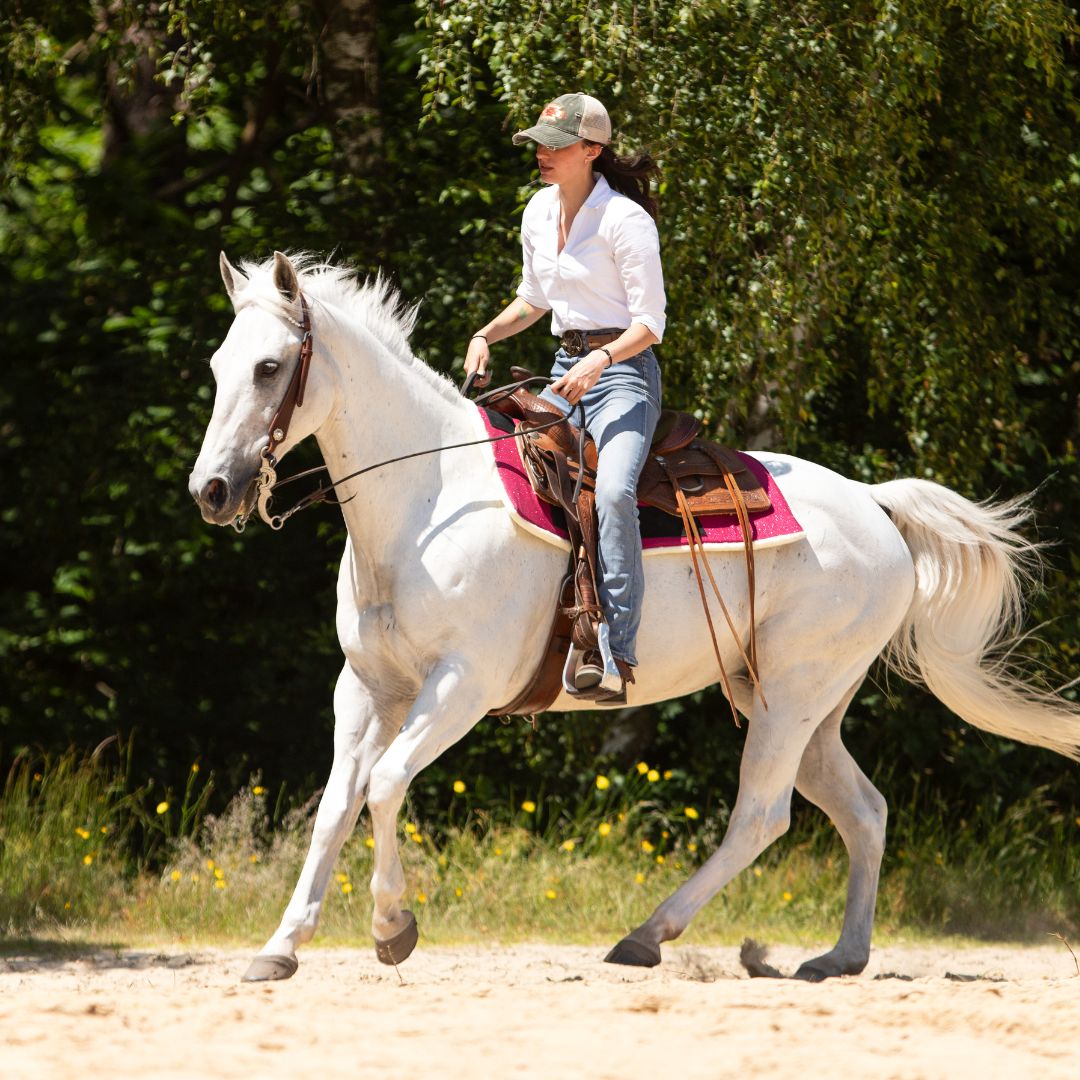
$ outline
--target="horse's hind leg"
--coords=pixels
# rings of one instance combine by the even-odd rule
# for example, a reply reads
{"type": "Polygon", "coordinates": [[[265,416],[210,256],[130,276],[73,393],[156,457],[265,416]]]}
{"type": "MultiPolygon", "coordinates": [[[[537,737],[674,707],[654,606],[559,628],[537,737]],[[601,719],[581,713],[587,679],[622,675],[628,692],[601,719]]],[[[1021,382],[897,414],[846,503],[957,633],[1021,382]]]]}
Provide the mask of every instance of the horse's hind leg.
{"type": "MultiPolygon", "coordinates": [[[[791,702],[783,702],[783,693],[771,687],[765,688],[771,704],[768,712],[756,705],[750,722],[741,763],[738,795],[722,844],[685,884],[659,905],[649,919],[619,942],[605,958],[608,962],[651,967],[661,962],[659,943],[677,938],[700,909],[737,874],[789,828],[791,793],[805,746],[823,717],[810,715],[791,702]]],[[[792,678],[791,685],[806,685],[806,679],[792,678]]]]}
{"type": "Polygon", "coordinates": [[[857,688],[857,684],[814,734],[807,747],[798,771],[796,785],[800,793],[823,810],[836,826],[848,851],[850,863],[848,890],[842,933],[835,947],[828,953],[802,964],[795,977],[817,982],[827,977],[861,972],[868,962],[881,859],[884,850],[887,809],[885,800],[858,767],[841,740],[841,723],[847,707],[857,688]]]}

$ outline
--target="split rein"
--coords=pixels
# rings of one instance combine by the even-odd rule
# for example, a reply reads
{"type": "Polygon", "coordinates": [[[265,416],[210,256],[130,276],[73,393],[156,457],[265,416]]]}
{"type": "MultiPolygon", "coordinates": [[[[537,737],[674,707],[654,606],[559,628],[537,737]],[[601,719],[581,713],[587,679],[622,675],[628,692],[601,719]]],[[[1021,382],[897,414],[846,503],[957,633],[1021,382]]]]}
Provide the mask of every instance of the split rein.
{"type": "MultiPolygon", "coordinates": [[[[303,331],[299,361],[282,403],[270,424],[269,440],[260,453],[261,464],[255,481],[256,497],[253,505],[237,514],[231,524],[238,533],[243,532],[254,510],[272,530],[280,530],[288,519],[301,510],[319,503],[343,506],[355,497],[355,493],[342,501],[331,496],[338,486],[365,474],[396,463],[449,450],[491,443],[520,437],[521,431],[417,451],[372,464],[318,487],[301,498],[291,507],[279,514],[271,513],[271,500],[277,490],[295,481],[330,471],[326,465],[317,466],[279,480],[276,473],[278,461],[273,452],[286,438],[293,409],[301,406],[312,352],[312,336],[307,299],[300,293],[302,321],[290,320],[303,331]]],[[[517,389],[534,384],[548,385],[555,380],[542,376],[532,376],[487,392],[474,399],[477,406],[511,396],[517,389]]],[[[579,413],[578,437],[579,461],[583,461],[585,436],[584,409],[580,402],[574,407],[579,413]]],[[[541,424],[530,425],[529,432],[542,431],[564,422],[563,416],[541,424]]],[[[477,376],[475,372],[467,377],[459,392],[467,398],[477,376]]],[[[580,469],[575,494],[575,502],[583,477],[580,469]]]]}

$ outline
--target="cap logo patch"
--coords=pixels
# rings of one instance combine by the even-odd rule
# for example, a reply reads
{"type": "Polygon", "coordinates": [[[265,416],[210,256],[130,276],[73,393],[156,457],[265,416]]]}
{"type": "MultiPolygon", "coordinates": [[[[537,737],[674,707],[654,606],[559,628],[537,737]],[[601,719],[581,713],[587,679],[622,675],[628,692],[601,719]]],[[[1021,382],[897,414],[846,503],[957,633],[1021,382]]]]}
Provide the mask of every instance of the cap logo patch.
{"type": "Polygon", "coordinates": [[[566,109],[561,105],[557,103],[550,103],[541,112],[540,120],[553,123],[567,118],[567,114],[566,109]]]}

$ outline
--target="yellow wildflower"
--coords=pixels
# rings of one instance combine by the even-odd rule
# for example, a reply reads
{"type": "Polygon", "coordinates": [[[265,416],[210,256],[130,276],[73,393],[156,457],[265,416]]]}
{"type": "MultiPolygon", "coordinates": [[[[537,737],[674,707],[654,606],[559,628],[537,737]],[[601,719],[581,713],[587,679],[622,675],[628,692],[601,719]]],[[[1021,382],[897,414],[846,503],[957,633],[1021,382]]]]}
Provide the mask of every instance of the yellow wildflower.
{"type": "Polygon", "coordinates": [[[642,850],[646,853],[652,853],[655,849],[654,845],[646,839],[641,841],[641,846],[642,850]]]}
{"type": "Polygon", "coordinates": [[[610,779],[604,775],[597,775],[595,782],[596,788],[602,791],[607,790],[610,786],[610,779]]]}
{"type": "Polygon", "coordinates": [[[639,871],[635,876],[635,880],[636,884],[643,884],[645,880],[645,875],[639,871]]]}
{"type": "Polygon", "coordinates": [[[162,801],[157,804],[156,808],[156,812],[158,815],[162,815],[166,813],[169,809],[169,803],[166,801],[162,801]]]}
{"type": "Polygon", "coordinates": [[[414,842],[418,844],[422,844],[425,838],[418,832],[414,832],[411,837],[414,842]]]}
{"type": "Polygon", "coordinates": [[[545,893],[546,898],[549,900],[553,900],[557,898],[557,892],[552,889],[548,889],[545,893]]]}
{"type": "Polygon", "coordinates": [[[761,867],[757,866],[753,866],[753,873],[755,877],[761,877],[763,874],[761,867]]]}
{"type": "Polygon", "coordinates": [[[103,835],[105,835],[109,832],[108,826],[102,825],[99,832],[103,835]]]}
{"type": "Polygon", "coordinates": [[[206,859],[206,869],[212,871],[215,867],[215,862],[211,859],[206,859]]]}
{"type": "Polygon", "coordinates": [[[649,767],[646,763],[642,761],[637,764],[636,769],[639,774],[644,775],[649,772],[649,767]]]}
{"type": "Polygon", "coordinates": [[[191,766],[191,773],[196,774],[200,771],[200,767],[198,763],[193,763],[191,766]]]}
{"type": "Polygon", "coordinates": [[[531,814],[535,812],[536,808],[536,803],[531,800],[524,800],[521,805],[521,809],[525,812],[531,814]]]}
{"type": "Polygon", "coordinates": [[[172,882],[177,882],[181,879],[182,875],[179,870],[173,870],[170,875],[172,882]]]}
{"type": "Polygon", "coordinates": [[[43,774],[39,772],[35,772],[33,775],[33,781],[40,782],[43,778],[43,774]]]}
{"type": "Polygon", "coordinates": [[[466,790],[466,784],[461,780],[459,779],[454,781],[453,785],[453,789],[456,794],[463,794],[466,790]]]}
{"type": "Polygon", "coordinates": [[[249,857],[250,863],[255,864],[260,861],[260,856],[256,853],[252,853],[249,857]]]}
{"type": "Polygon", "coordinates": [[[500,847],[494,847],[494,856],[500,856],[504,853],[500,847]]]}
{"type": "Polygon", "coordinates": [[[341,890],[344,895],[350,894],[353,890],[353,885],[347,881],[341,884],[341,890]]]}
{"type": "Polygon", "coordinates": [[[416,899],[418,903],[423,904],[427,902],[427,898],[426,894],[422,892],[418,892],[416,895],[416,899]]]}
{"type": "Polygon", "coordinates": [[[84,864],[88,866],[92,864],[94,858],[93,854],[87,853],[89,854],[84,855],[82,860],[84,864]]]}
{"type": "Polygon", "coordinates": [[[224,878],[224,872],[221,868],[217,867],[213,871],[216,879],[220,880],[224,878]]]}
{"type": "Polygon", "coordinates": [[[88,840],[90,836],[90,832],[86,829],[81,827],[77,827],[74,832],[84,840],[88,840]]]}
{"type": "Polygon", "coordinates": [[[660,773],[655,769],[649,769],[646,774],[646,777],[649,782],[657,782],[660,778],[660,773]]]}
{"type": "Polygon", "coordinates": [[[265,793],[266,789],[261,785],[257,785],[252,788],[252,792],[255,796],[259,796],[265,793]]]}
{"type": "Polygon", "coordinates": [[[340,884],[348,881],[348,875],[344,873],[340,873],[335,874],[335,880],[340,884]]]}
{"type": "Polygon", "coordinates": [[[782,898],[784,902],[790,902],[793,898],[793,894],[789,891],[783,891],[782,898]]]}
{"type": "Polygon", "coordinates": [[[414,834],[417,830],[417,826],[410,822],[405,823],[405,830],[409,835],[414,834]]]}
{"type": "Polygon", "coordinates": [[[670,833],[666,830],[662,830],[661,835],[663,839],[668,839],[670,835],[670,833]]]}
{"type": "Polygon", "coordinates": [[[374,849],[375,843],[373,837],[368,836],[370,837],[366,837],[364,842],[366,847],[370,849],[374,849]]]}
{"type": "Polygon", "coordinates": [[[455,887],[455,895],[457,898],[461,898],[463,894],[463,890],[459,887],[455,887]]]}
{"type": "Polygon", "coordinates": [[[227,886],[226,882],[222,879],[218,878],[214,883],[216,889],[225,889],[227,886]]]}
{"type": "Polygon", "coordinates": [[[687,850],[691,853],[696,852],[698,846],[695,842],[691,842],[687,844],[687,850]]]}
{"type": "Polygon", "coordinates": [[[663,780],[670,780],[673,774],[672,770],[669,769],[664,771],[663,776],[663,780]]]}
{"type": "Polygon", "coordinates": [[[605,837],[609,835],[612,827],[610,823],[605,821],[600,823],[598,826],[598,832],[600,836],[605,837]]]}
{"type": "Polygon", "coordinates": [[[560,845],[561,849],[568,852],[572,852],[575,848],[575,841],[569,838],[560,845]]]}
{"type": "Polygon", "coordinates": [[[691,820],[698,820],[700,815],[694,807],[688,806],[684,808],[685,817],[691,820]]]}
{"type": "Polygon", "coordinates": [[[665,861],[665,855],[657,855],[656,860],[657,864],[662,865],[665,861]]]}

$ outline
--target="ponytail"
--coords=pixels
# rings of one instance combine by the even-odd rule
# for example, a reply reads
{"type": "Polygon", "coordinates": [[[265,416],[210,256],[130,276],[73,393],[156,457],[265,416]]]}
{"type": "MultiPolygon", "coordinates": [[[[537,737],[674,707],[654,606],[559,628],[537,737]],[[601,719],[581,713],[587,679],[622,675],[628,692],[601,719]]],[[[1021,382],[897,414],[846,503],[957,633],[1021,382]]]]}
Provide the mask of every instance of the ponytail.
{"type": "Polygon", "coordinates": [[[646,210],[655,221],[658,214],[658,202],[651,192],[650,180],[660,177],[660,170],[654,159],[646,152],[623,156],[616,156],[609,146],[603,146],[599,155],[594,161],[593,166],[605,179],[612,189],[628,197],[646,210]]]}

